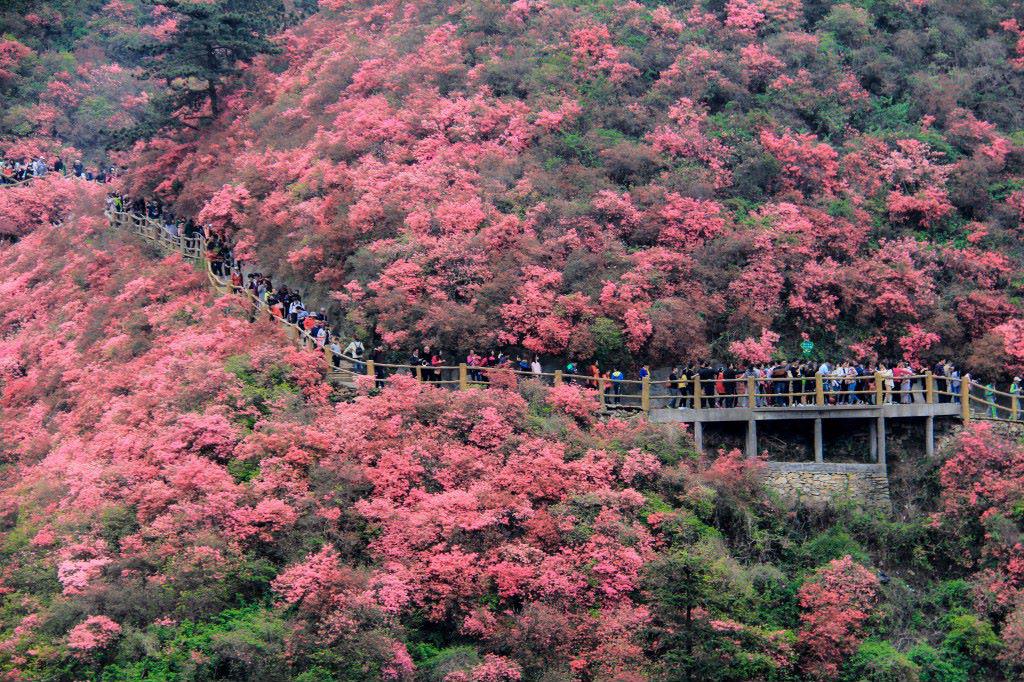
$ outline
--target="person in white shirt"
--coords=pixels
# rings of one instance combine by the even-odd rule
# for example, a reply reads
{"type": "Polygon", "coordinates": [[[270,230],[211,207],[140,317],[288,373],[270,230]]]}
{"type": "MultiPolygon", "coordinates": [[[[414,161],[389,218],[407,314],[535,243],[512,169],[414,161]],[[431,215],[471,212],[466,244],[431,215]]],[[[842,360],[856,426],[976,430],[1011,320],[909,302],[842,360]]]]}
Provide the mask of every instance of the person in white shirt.
{"type": "Polygon", "coordinates": [[[294,325],[297,321],[297,317],[299,310],[303,309],[303,303],[299,300],[293,300],[289,306],[288,314],[289,316],[289,322],[294,325]]]}
{"type": "Polygon", "coordinates": [[[531,372],[535,377],[539,377],[542,373],[542,367],[538,357],[535,356],[531,364],[531,372]]]}
{"type": "Polygon", "coordinates": [[[353,359],[353,371],[357,374],[361,374],[365,373],[365,363],[362,361],[365,354],[365,348],[362,342],[357,339],[353,339],[346,347],[344,351],[345,355],[353,359]]]}
{"type": "Polygon", "coordinates": [[[341,355],[342,351],[340,346],[336,339],[330,343],[329,347],[332,353],[332,364],[334,369],[336,370],[340,368],[341,355]]]}

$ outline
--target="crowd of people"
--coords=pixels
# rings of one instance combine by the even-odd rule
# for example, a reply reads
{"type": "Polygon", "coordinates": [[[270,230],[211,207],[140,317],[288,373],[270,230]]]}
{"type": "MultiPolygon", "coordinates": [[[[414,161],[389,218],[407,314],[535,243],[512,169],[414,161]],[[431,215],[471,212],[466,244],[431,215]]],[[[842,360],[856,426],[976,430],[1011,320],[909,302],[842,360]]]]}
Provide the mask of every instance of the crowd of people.
{"type": "Polygon", "coordinates": [[[259,272],[243,273],[244,263],[235,257],[234,249],[226,235],[196,222],[190,218],[183,218],[170,211],[159,201],[139,199],[132,200],[115,193],[110,193],[107,198],[107,210],[129,212],[138,217],[145,217],[160,224],[170,238],[201,239],[205,241],[205,257],[209,263],[210,271],[217,277],[228,282],[233,290],[240,293],[246,290],[271,317],[281,320],[305,332],[302,337],[308,343],[319,350],[330,349],[334,369],[341,369],[344,356],[354,359],[353,372],[360,373],[365,371],[365,349],[361,341],[353,340],[342,350],[338,334],[328,323],[326,312],[323,308],[315,311],[307,310],[300,293],[284,285],[275,286],[270,275],[259,272]]]}
{"type": "MultiPolygon", "coordinates": [[[[829,405],[849,406],[877,404],[880,395],[883,404],[926,402],[925,371],[932,372],[935,400],[944,403],[960,403],[963,383],[971,378],[945,358],[926,368],[903,361],[893,363],[846,360],[834,363],[800,360],[744,365],[733,363],[692,362],[672,367],[666,378],[655,381],[649,365],[642,365],[631,380],[620,367],[602,368],[594,361],[582,367],[569,361],[561,373],[565,382],[582,384],[602,392],[606,406],[624,406],[624,401],[636,403],[640,397],[636,382],[651,381],[654,396],[671,409],[704,408],[811,406],[818,403],[818,378],[820,374],[822,399],[829,405]]],[[[339,330],[330,326],[325,309],[308,310],[298,292],[284,285],[275,286],[271,276],[257,271],[245,275],[226,235],[167,211],[159,201],[130,200],[112,193],[107,200],[109,209],[128,211],[160,222],[169,237],[205,238],[205,254],[214,275],[227,280],[236,292],[246,290],[270,315],[304,331],[304,341],[318,349],[329,350],[335,370],[347,363],[353,373],[364,374],[369,360],[373,360],[378,384],[383,382],[390,370],[407,371],[428,382],[452,382],[453,361],[440,350],[426,346],[412,350],[403,367],[388,363],[395,355],[380,345],[369,351],[361,340],[352,338],[343,348],[339,330]]],[[[477,352],[474,348],[464,358],[469,382],[480,384],[489,383],[488,370],[503,369],[539,379],[550,378],[538,356],[510,355],[497,351],[477,352]]],[[[1008,387],[1013,412],[1018,412],[1022,384],[1019,376],[1008,387]]],[[[997,416],[996,386],[989,382],[984,389],[991,416],[997,416]]]]}
{"type": "Polygon", "coordinates": [[[48,173],[52,172],[67,176],[71,176],[101,183],[110,183],[117,175],[116,167],[109,165],[87,167],[80,159],[73,162],[69,168],[59,156],[51,163],[43,157],[32,159],[0,160],[0,185],[7,184],[15,184],[34,178],[45,177],[48,173]]]}
{"type": "Polygon", "coordinates": [[[750,385],[754,387],[753,407],[780,407],[818,404],[818,375],[821,379],[821,391],[824,401],[831,405],[855,405],[876,404],[879,394],[884,404],[900,403],[907,404],[926,401],[925,373],[929,368],[934,376],[934,388],[937,401],[958,403],[963,379],[958,367],[943,359],[930,368],[913,366],[907,361],[870,363],[851,361],[817,363],[806,360],[794,360],[768,364],[758,364],[742,367],[733,364],[713,366],[708,362],[673,368],[667,381],[673,395],[668,407],[683,409],[690,407],[751,407],[750,385]],[[700,404],[696,406],[695,383],[699,380],[701,388],[700,404]]]}

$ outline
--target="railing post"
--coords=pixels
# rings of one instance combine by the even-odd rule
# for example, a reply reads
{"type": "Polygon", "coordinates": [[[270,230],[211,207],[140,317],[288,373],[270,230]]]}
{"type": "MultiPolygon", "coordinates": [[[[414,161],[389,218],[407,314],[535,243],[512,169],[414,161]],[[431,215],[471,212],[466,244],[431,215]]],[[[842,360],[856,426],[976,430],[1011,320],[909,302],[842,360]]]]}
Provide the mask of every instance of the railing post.
{"type": "Polygon", "coordinates": [[[936,397],[934,375],[929,369],[925,373],[926,403],[933,404],[937,402],[936,397]]]}
{"type": "Polygon", "coordinates": [[[606,396],[605,392],[606,384],[606,379],[603,377],[599,377],[598,382],[599,398],[602,411],[606,410],[606,396]]]}
{"type": "Polygon", "coordinates": [[[323,349],[326,363],[327,363],[328,372],[333,371],[333,350],[331,350],[330,345],[325,342],[323,349]]]}
{"type": "Polygon", "coordinates": [[[466,390],[468,387],[468,372],[466,363],[459,363],[459,386],[460,390],[466,390]]]}
{"type": "Polygon", "coordinates": [[[417,380],[422,381],[423,378],[422,367],[421,365],[417,365],[415,368],[415,375],[417,380]]]}
{"type": "Polygon", "coordinates": [[[563,374],[562,370],[556,370],[554,373],[554,377],[553,382],[554,386],[561,386],[563,383],[563,374]]]}
{"type": "Polygon", "coordinates": [[[370,359],[366,361],[366,376],[375,376],[375,364],[374,360],[370,359]]]}
{"type": "Polygon", "coordinates": [[[825,399],[823,378],[820,372],[815,372],[815,404],[818,406],[825,406],[825,399]]]}
{"type": "Polygon", "coordinates": [[[875,372],[874,376],[875,390],[875,405],[880,407],[883,405],[884,397],[884,376],[879,372],[875,372]]]}
{"type": "Polygon", "coordinates": [[[961,378],[961,396],[961,415],[963,423],[968,424],[971,420],[970,395],[970,387],[971,381],[969,375],[966,375],[961,378]]]}
{"type": "Polygon", "coordinates": [[[756,405],[756,383],[753,376],[747,376],[746,380],[748,408],[753,409],[756,405]]]}
{"type": "Polygon", "coordinates": [[[693,378],[693,409],[701,409],[702,405],[702,389],[699,374],[695,374],[693,378]]]}
{"type": "Polygon", "coordinates": [[[645,412],[650,412],[650,375],[642,377],[641,383],[641,410],[645,412]]]}

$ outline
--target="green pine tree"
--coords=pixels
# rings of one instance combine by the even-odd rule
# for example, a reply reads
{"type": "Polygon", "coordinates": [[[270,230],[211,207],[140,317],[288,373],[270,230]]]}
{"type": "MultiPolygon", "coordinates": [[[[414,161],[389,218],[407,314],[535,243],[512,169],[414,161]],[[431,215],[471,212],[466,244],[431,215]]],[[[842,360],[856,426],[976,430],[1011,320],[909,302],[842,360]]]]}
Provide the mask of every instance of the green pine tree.
{"type": "Polygon", "coordinates": [[[142,67],[144,76],[162,84],[163,90],[153,99],[150,115],[128,135],[133,139],[148,137],[167,127],[182,126],[197,129],[223,112],[223,92],[241,72],[244,65],[260,55],[277,53],[280,48],[268,37],[282,28],[291,17],[282,0],[217,0],[202,2],[190,0],[147,0],[146,5],[166,7],[179,19],[178,31],[168,40],[151,40],[133,48],[135,60],[142,67]]]}

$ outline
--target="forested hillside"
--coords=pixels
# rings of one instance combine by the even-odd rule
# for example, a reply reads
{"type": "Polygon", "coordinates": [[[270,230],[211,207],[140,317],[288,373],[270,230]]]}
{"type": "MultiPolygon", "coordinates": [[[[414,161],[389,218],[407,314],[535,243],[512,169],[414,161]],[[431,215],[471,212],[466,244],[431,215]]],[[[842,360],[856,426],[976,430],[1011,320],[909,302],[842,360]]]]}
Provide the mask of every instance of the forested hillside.
{"type": "Polygon", "coordinates": [[[460,361],[471,348],[633,369],[696,359],[757,363],[794,356],[811,339],[814,359],[951,360],[983,381],[1003,381],[1024,368],[1024,9],[1011,2],[738,0],[678,3],[571,0],[459,1],[116,0],[89,2],[13,1],[0,8],[0,157],[112,163],[125,170],[109,187],[52,173],[0,191],[0,669],[3,680],[275,680],[574,681],[959,682],[1020,679],[1024,673],[1024,445],[1013,427],[977,423],[946,430],[934,457],[924,457],[895,429],[890,456],[894,513],[867,512],[845,498],[815,507],[786,501],[764,485],[766,461],[734,451],[698,453],[686,425],[659,427],[636,415],[602,413],[596,390],[489,373],[487,390],[447,390],[406,375],[344,387],[327,380],[322,353],[298,349],[242,297],[214,295],[201,271],[110,227],[102,214],[108,191],[157,201],[227,239],[238,258],[328,306],[338,334],[400,357],[427,344],[460,361]]]}
{"type": "Polygon", "coordinates": [[[369,378],[353,400],[324,382],[319,354],[294,349],[273,323],[251,321],[241,298],[211,296],[199,272],[112,232],[97,216],[100,188],[56,177],[6,191],[40,203],[53,198],[61,225],[38,224],[0,251],[0,377],[4,483],[0,492],[1,667],[10,680],[483,680],[958,680],[1015,678],[1024,663],[1024,611],[1017,535],[1024,450],[980,424],[948,444],[937,461],[912,463],[905,512],[893,521],[841,505],[831,510],[790,509],[762,486],[763,461],[732,452],[700,458],[686,435],[632,419],[599,417],[595,392],[570,385],[549,389],[534,381],[498,382],[487,390],[449,391],[399,376],[380,391],[369,378]]]}
{"type": "Polygon", "coordinates": [[[352,330],[398,348],[424,341],[459,353],[471,347],[517,346],[546,355],[663,362],[690,357],[764,356],[776,348],[790,355],[806,333],[823,355],[891,358],[950,355],[977,374],[1020,362],[1021,149],[1021,65],[1014,5],[962,2],[782,3],[733,0],[727,4],[324,2],[320,13],[281,36],[281,53],[258,58],[213,129],[177,134],[135,149],[130,190],[153,192],[237,236],[245,252],[275,272],[317,282],[348,316],[352,330]]]}

